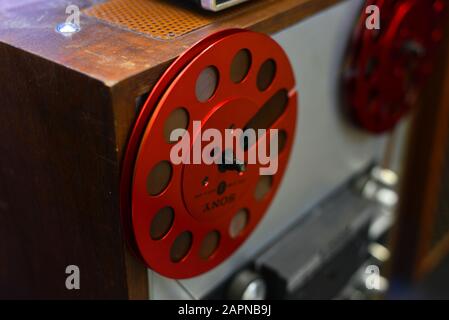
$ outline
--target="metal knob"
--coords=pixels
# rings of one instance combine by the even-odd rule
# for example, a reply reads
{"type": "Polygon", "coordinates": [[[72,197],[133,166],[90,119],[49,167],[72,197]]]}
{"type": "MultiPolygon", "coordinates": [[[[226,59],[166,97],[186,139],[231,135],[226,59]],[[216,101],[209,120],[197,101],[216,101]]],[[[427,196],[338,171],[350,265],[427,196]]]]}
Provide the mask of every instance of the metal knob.
{"type": "Polygon", "coordinates": [[[238,273],[231,281],[228,291],[227,299],[236,300],[265,300],[267,293],[267,287],[264,279],[260,275],[253,271],[245,270],[238,273]]]}

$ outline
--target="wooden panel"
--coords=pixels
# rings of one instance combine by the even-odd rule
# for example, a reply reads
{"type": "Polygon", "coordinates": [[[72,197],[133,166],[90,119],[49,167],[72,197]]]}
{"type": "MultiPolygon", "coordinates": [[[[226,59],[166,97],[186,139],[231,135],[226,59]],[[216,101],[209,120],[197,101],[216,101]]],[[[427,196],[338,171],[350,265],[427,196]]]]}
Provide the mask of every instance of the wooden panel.
{"type": "MultiPolygon", "coordinates": [[[[171,41],[163,41],[107,24],[91,17],[81,16],[82,31],[70,38],[65,38],[54,31],[56,25],[66,20],[65,7],[67,3],[42,0],[35,0],[32,5],[17,7],[16,0],[4,0],[0,6],[0,41],[23,49],[99,80],[109,86],[113,86],[121,81],[128,80],[143,72],[151,73],[160,69],[190,46],[209,34],[225,28],[247,28],[257,31],[270,33],[275,32],[341,1],[342,0],[256,0],[218,14],[208,13],[201,11],[194,12],[208,18],[212,17],[214,21],[207,26],[171,41]]],[[[70,1],[82,9],[88,8],[92,1],[82,0],[70,1]]]]}
{"type": "MultiPolygon", "coordinates": [[[[442,259],[449,254],[449,89],[449,61],[446,61],[445,76],[442,80],[441,95],[438,104],[440,111],[435,115],[441,118],[436,118],[434,123],[436,135],[433,153],[433,161],[429,171],[434,178],[430,183],[434,183],[428,187],[432,189],[429,197],[434,199],[429,200],[430,204],[427,211],[422,214],[429,215],[424,221],[423,239],[424,243],[421,249],[422,251],[419,260],[419,264],[418,275],[421,276],[430,271],[437,266],[442,259]]],[[[449,49],[446,54],[449,56],[449,49]]]]}
{"type": "MultiPolygon", "coordinates": [[[[413,115],[409,138],[403,179],[401,189],[398,221],[393,240],[393,249],[392,276],[405,281],[413,281],[432,269],[443,255],[449,252],[439,249],[437,260],[436,251],[432,252],[432,240],[436,215],[442,183],[442,174],[444,166],[446,147],[449,136],[449,76],[449,27],[447,29],[445,45],[437,62],[435,74],[421,97],[416,110],[413,115]]],[[[449,245],[445,246],[449,249],[449,245]]]]}
{"type": "Polygon", "coordinates": [[[110,99],[107,88],[99,82],[75,73],[65,68],[32,56],[0,43],[0,85],[2,89],[0,125],[0,166],[1,170],[0,189],[0,296],[6,298],[51,297],[65,298],[90,297],[127,298],[127,291],[124,266],[124,253],[120,230],[117,198],[119,170],[116,159],[114,130],[110,99]],[[65,267],[71,264],[79,266],[81,273],[81,290],[68,291],[65,287],[65,267]]]}
{"type": "Polygon", "coordinates": [[[435,217],[433,225],[434,226],[432,231],[431,246],[433,248],[437,247],[449,234],[449,144],[446,144],[445,148],[446,152],[444,159],[444,168],[441,172],[441,188],[438,194],[438,202],[437,207],[435,213],[435,217]]]}

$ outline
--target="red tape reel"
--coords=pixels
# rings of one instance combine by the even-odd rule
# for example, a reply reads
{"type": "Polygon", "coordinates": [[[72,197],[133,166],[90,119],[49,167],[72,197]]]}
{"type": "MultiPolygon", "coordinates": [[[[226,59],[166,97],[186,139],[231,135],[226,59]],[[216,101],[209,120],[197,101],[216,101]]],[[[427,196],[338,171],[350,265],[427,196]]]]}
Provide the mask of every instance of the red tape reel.
{"type": "Polygon", "coordinates": [[[415,102],[420,91],[431,73],[437,49],[442,41],[447,7],[447,2],[443,0],[373,0],[367,2],[367,6],[372,5],[378,6],[380,10],[381,30],[367,30],[365,23],[367,16],[364,11],[358,23],[351,46],[351,52],[345,72],[345,90],[346,100],[353,118],[364,128],[374,133],[382,133],[393,129],[403,116],[408,112],[415,102]]]}
{"type": "MultiPolygon", "coordinates": [[[[149,96],[138,118],[130,139],[124,161],[121,185],[121,210],[126,233],[131,247],[135,253],[146,265],[162,275],[172,278],[188,278],[207,272],[229,257],[248,237],[262,218],[278,188],[286,168],[295,133],[297,113],[297,97],[293,72],[288,59],[281,47],[268,36],[254,32],[232,29],[209,36],[188,50],[171,65],[160,79],[149,96]],[[176,145],[168,140],[171,129],[185,127],[192,138],[190,148],[191,152],[201,137],[193,129],[192,121],[200,121],[203,131],[210,128],[216,129],[221,133],[230,128],[253,128],[279,129],[279,143],[278,170],[273,176],[261,176],[259,170],[261,163],[249,164],[244,169],[234,168],[230,171],[216,164],[174,164],[169,154],[176,145]]],[[[218,148],[211,152],[211,157],[226,155],[226,151],[218,148]]],[[[260,144],[260,140],[248,148],[241,146],[246,153],[260,144]]]]}

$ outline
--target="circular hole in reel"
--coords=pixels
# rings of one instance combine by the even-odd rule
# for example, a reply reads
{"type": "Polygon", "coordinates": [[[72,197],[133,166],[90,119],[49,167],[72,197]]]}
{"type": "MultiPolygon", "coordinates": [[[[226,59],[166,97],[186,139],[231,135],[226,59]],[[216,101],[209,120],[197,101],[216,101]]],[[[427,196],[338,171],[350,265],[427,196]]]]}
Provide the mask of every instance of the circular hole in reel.
{"type": "Polygon", "coordinates": [[[257,201],[260,201],[265,198],[265,197],[270,191],[272,187],[273,183],[273,176],[265,175],[264,176],[260,176],[260,178],[257,184],[255,189],[254,196],[257,201]]]}
{"type": "Polygon", "coordinates": [[[147,183],[147,189],[148,193],[152,196],[156,196],[163,192],[167,187],[170,181],[172,174],[172,167],[169,161],[162,161],[155,165],[148,176],[147,183]]]}
{"type": "Polygon", "coordinates": [[[229,228],[229,233],[230,237],[234,239],[238,237],[245,229],[249,221],[249,211],[246,209],[240,209],[235,215],[232,219],[229,228]]]}
{"type": "Polygon", "coordinates": [[[165,207],[159,210],[153,219],[150,228],[150,235],[153,240],[159,240],[163,238],[167,234],[171,228],[174,220],[174,210],[170,207],[165,207]]]}
{"type": "Polygon", "coordinates": [[[201,258],[201,259],[206,260],[210,258],[218,248],[219,247],[220,237],[220,233],[217,231],[212,231],[206,235],[201,244],[201,246],[199,254],[201,258]]]}
{"type": "Polygon", "coordinates": [[[170,114],[165,123],[164,128],[164,136],[167,143],[175,143],[178,141],[171,141],[170,136],[174,130],[179,129],[187,129],[187,128],[189,124],[189,116],[188,111],[184,108],[177,108],[170,114]]]}
{"type": "Polygon", "coordinates": [[[285,130],[281,130],[279,131],[278,142],[278,155],[280,155],[284,150],[286,146],[287,142],[287,140],[288,136],[286,131],[285,130]]]}
{"type": "Polygon", "coordinates": [[[264,62],[260,68],[257,78],[257,86],[260,91],[264,91],[270,86],[274,79],[276,74],[276,63],[273,59],[269,59],[264,62]]]}
{"type": "Polygon", "coordinates": [[[185,231],[179,235],[175,240],[170,250],[170,258],[172,262],[177,263],[181,261],[189,252],[191,248],[193,239],[192,233],[188,231],[185,231]]]}
{"type": "Polygon", "coordinates": [[[203,70],[200,74],[196,82],[196,86],[195,90],[197,99],[201,102],[205,102],[211,98],[215,92],[217,88],[219,80],[219,73],[216,67],[212,66],[209,66],[203,70]]]}
{"type": "Polygon", "coordinates": [[[252,61],[251,60],[251,54],[249,50],[247,49],[242,49],[237,53],[233,59],[231,67],[231,71],[230,76],[232,81],[237,84],[238,83],[242,82],[246,77],[250,69],[252,61]]]}

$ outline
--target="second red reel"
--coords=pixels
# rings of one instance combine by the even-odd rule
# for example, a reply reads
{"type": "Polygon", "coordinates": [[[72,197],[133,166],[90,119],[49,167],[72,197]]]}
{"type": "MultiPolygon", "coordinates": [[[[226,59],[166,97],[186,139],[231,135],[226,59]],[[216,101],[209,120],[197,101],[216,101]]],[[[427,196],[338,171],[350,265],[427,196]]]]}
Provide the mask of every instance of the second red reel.
{"type": "Polygon", "coordinates": [[[414,104],[419,93],[432,71],[439,47],[442,41],[447,8],[447,1],[443,0],[369,0],[363,8],[378,8],[380,29],[370,29],[365,25],[368,17],[364,10],[356,28],[350,47],[350,52],[344,73],[345,77],[344,96],[351,115],[360,126],[373,133],[382,133],[393,129],[414,104]]]}

